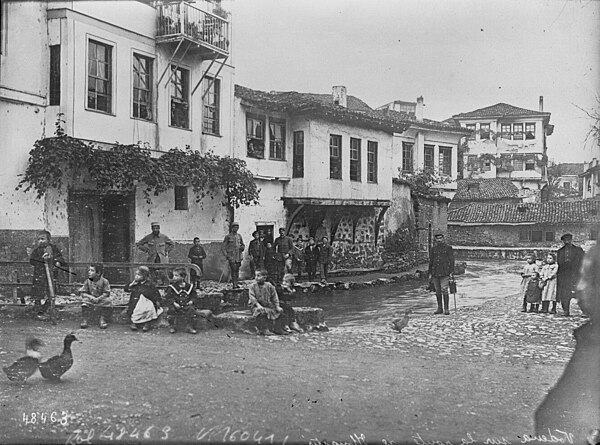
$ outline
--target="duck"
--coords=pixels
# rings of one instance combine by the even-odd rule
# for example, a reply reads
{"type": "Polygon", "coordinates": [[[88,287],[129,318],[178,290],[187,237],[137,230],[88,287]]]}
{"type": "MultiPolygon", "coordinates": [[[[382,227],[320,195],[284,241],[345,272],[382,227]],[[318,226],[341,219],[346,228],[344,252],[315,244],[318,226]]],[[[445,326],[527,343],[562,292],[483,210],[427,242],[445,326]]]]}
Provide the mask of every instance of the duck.
{"type": "Polygon", "coordinates": [[[73,366],[73,358],[71,350],[71,344],[75,341],[79,341],[73,333],[69,333],[64,339],[64,347],[61,354],[50,358],[46,361],[39,364],[39,368],[43,378],[54,381],[60,381],[61,376],[67,372],[73,366]]]}
{"type": "Polygon", "coordinates": [[[405,312],[404,316],[400,319],[394,320],[391,325],[392,329],[397,330],[395,331],[401,332],[403,328],[405,328],[408,324],[410,317],[408,316],[412,313],[412,309],[406,309],[405,312]]]}
{"type": "Polygon", "coordinates": [[[30,338],[26,340],[26,356],[19,359],[9,366],[2,368],[9,380],[20,384],[24,384],[28,378],[32,376],[37,370],[39,366],[39,359],[41,358],[41,354],[38,349],[45,344],[42,341],[36,338],[30,338]]]}

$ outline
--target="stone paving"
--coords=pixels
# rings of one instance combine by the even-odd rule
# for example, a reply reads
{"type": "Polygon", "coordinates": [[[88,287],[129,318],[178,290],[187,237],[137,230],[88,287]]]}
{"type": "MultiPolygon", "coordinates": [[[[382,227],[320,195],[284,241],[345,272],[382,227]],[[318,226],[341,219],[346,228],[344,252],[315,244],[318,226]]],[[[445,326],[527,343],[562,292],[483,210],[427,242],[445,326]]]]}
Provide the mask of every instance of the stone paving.
{"type": "Polygon", "coordinates": [[[459,308],[456,314],[453,309],[451,315],[413,314],[408,325],[401,333],[392,330],[388,323],[346,327],[330,327],[330,332],[313,332],[295,337],[267,337],[266,341],[280,341],[303,342],[311,347],[320,348],[325,347],[333,349],[351,347],[415,353],[422,358],[428,358],[434,356],[452,356],[467,359],[479,357],[486,357],[514,362],[540,363],[549,362],[567,363],[575,349],[575,341],[572,333],[574,329],[584,323],[586,319],[573,301],[572,316],[568,318],[545,314],[520,313],[519,296],[509,296],[505,298],[489,301],[483,306],[459,308]]]}

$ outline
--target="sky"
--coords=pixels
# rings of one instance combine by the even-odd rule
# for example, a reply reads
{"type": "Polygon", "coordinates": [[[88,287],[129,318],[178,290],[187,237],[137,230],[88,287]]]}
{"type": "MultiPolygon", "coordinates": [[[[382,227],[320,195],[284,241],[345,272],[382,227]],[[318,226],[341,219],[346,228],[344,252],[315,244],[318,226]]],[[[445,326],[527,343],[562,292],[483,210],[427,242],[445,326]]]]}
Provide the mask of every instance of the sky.
{"type": "Polygon", "coordinates": [[[397,99],[415,102],[418,96],[424,96],[426,118],[438,120],[501,102],[538,111],[539,96],[544,96],[544,112],[550,112],[555,133],[548,138],[548,156],[557,162],[581,162],[591,157],[591,141],[585,139],[592,121],[581,108],[590,112],[600,107],[600,0],[594,0],[301,0],[230,0],[227,5],[233,13],[233,59],[236,83],[250,88],[267,91],[293,91],[330,94],[333,85],[345,85],[348,92],[374,108],[397,99]]]}

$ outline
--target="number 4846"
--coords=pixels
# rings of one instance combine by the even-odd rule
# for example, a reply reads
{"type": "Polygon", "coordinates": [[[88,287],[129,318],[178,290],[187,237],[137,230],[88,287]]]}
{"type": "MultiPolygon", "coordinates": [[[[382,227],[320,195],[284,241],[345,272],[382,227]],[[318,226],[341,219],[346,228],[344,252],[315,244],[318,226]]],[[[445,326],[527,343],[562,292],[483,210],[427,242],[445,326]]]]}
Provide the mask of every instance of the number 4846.
{"type": "Polygon", "coordinates": [[[68,423],[68,413],[65,411],[59,412],[54,411],[49,413],[47,412],[41,412],[23,413],[23,417],[22,420],[25,425],[36,424],[56,423],[60,423],[62,426],[66,426],[68,423]]]}

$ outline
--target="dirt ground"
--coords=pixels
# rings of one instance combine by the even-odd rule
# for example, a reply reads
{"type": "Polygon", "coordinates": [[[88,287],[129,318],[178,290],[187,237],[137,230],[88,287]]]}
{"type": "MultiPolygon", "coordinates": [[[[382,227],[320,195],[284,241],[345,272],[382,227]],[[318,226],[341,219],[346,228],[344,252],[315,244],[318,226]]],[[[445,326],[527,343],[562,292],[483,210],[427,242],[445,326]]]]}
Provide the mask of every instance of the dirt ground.
{"type": "Polygon", "coordinates": [[[81,341],[73,344],[75,363],[60,384],[47,383],[38,373],[21,388],[0,375],[0,443],[221,443],[225,442],[252,443],[410,443],[420,445],[437,443],[522,443],[524,435],[533,434],[533,412],[563,371],[565,362],[532,360],[512,361],[493,356],[476,356],[455,352],[450,355],[421,354],[417,347],[406,351],[369,349],[355,346],[320,347],[306,340],[312,335],[336,335],[332,333],[306,334],[293,340],[273,341],[267,338],[218,330],[203,332],[196,336],[179,333],[171,336],[165,329],[145,333],[128,331],[126,326],[114,325],[104,332],[96,328],[80,331],[75,321],[63,321],[57,326],[37,321],[9,320],[0,324],[0,364],[5,365],[22,355],[24,338],[33,334],[45,341],[44,356],[54,355],[62,349],[62,338],[72,328],[81,341]]]}

